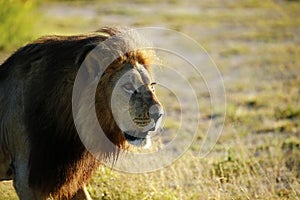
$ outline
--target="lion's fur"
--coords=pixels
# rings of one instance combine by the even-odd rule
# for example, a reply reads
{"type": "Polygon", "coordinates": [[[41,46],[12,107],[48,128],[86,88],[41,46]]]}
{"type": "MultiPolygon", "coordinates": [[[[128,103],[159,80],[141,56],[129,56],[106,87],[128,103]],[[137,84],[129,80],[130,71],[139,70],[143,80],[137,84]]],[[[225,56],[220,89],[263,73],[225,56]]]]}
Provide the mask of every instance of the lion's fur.
{"type": "MultiPolygon", "coordinates": [[[[59,199],[72,197],[83,185],[87,183],[93,172],[99,164],[99,160],[95,159],[86,149],[82,143],[77,133],[72,114],[72,90],[78,69],[88,54],[101,43],[107,39],[129,29],[104,28],[91,34],[76,36],[51,36],[41,38],[19,49],[0,66],[0,74],[0,161],[5,160],[5,169],[0,168],[0,179],[12,178],[9,173],[16,172],[22,159],[15,159],[29,150],[28,160],[29,187],[46,196],[50,195],[59,199]],[[7,177],[1,177],[5,171],[7,177]]],[[[132,63],[138,62],[143,64],[149,71],[148,67],[153,55],[151,53],[141,50],[130,52],[120,57],[116,55],[117,59],[106,69],[97,89],[96,109],[99,122],[102,128],[109,138],[116,146],[124,148],[124,137],[113,118],[107,100],[107,92],[106,84],[114,73],[121,67],[121,63],[127,62],[132,63]]],[[[120,42],[106,48],[113,50],[120,48],[120,52],[128,47],[136,35],[132,34],[132,38],[128,40],[119,39],[120,42]]],[[[118,157],[118,149],[112,148],[107,152],[103,152],[103,157],[118,157]]],[[[16,173],[14,177],[16,182],[16,173]]]]}

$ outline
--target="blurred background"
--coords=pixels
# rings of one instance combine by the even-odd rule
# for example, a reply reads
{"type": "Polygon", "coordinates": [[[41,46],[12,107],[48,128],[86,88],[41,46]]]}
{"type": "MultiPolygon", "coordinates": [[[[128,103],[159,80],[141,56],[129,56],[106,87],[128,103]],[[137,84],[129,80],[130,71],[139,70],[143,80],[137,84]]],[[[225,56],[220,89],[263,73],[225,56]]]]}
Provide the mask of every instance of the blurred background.
{"type": "MultiPolygon", "coordinates": [[[[156,0],[110,1],[112,0],[94,1],[10,0],[0,0],[0,64],[18,48],[41,36],[54,34],[65,35],[87,33],[104,26],[120,26],[141,27],[152,26],[169,28],[189,35],[205,48],[220,70],[225,84],[227,100],[226,117],[223,132],[212,152],[204,158],[198,157],[204,135],[211,119],[217,120],[225,115],[221,112],[212,114],[209,103],[210,95],[199,91],[197,94],[198,98],[207,99],[200,105],[201,115],[201,122],[194,142],[186,153],[172,165],[156,172],[141,174],[126,174],[101,166],[91,181],[88,189],[94,199],[300,199],[300,30],[300,0],[230,0],[226,1],[218,0],[185,1],[175,0],[160,1],[156,0]]],[[[17,199],[11,182],[0,182],[0,199],[17,199]]],[[[165,129],[171,133],[177,130],[180,125],[176,118],[176,111],[165,123],[165,129]]],[[[171,110],[178,110],[178,105],[173,103],[171,94],[161,93],[171,110]]]]}

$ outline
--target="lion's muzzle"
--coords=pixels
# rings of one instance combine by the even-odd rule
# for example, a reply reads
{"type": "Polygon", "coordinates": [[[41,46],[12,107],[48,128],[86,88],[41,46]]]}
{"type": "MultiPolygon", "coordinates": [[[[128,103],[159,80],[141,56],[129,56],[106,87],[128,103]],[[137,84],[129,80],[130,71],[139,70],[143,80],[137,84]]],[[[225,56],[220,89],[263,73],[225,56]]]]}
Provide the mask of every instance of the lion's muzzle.
{"type": "Polygon", "coordinates": [[[160,126],[162,119],[164,113],[161,105],[160,104],[156,104],[151,106],[145,117],[139,117],[133,118],[133,122],[134,122],[137,128],[133,131],[126,131],[124,132],[124,136],[129,143],[136,146],[144,146],[150,143],[149,131],[153,131],[153,132],[157,131],[160,126]]]}
{"type": "Polygon", "coordinates": [[[137,127],[137,131],[138,130],[142,131],[140,132],[156,131],[159,127],[160,126],[162,117],[164,113],[163,112],[162,106],[159,104],[155,104],[151,106],[148,111],[144,111],[144,115],[141,115],[144,117],[135,117],[134,116],[133,121],[137,127]]]}

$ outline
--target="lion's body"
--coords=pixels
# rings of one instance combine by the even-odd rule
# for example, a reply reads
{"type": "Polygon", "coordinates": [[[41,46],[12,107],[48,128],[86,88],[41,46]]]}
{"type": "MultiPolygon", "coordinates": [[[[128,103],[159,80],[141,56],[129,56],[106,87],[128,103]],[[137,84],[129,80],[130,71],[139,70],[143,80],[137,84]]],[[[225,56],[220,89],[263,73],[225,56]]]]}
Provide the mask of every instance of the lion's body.
{"type": "MultiPolygon", "coordinates": [[[[0,68],[0,180],[6,180],[13,179],[16,190],[21,199],[43,199],[50,196],[60,199],[65,198],[70,198],[87,183],[93,172],[97,168],[99,161],[88,152],[82,143],[77,133],[72,115],[72,91],[77,72],[87,53],[105,40],[118,32],[114,29],[104,29],[100,32],[96,32],[90,35],[62,37],[55,36],[43,38],[21,48],[4,62],[0,68]]],[[[108,103],[100,96],[101,105],[96,112],[104,119],[98,119],[103,129],[111,135],[111,139],[116,146],[122,147],[125,141],[124,137],[109,113],[108,103]]],[[[117,152],[114,148],[107,154],[113,155],[117,152]]],[[[113,73],[116,68],[108,72],[113,73]]]]}
{"type": "MultiPolygon", "coordinates": [[[[78,56],[81,54],[85,44],[93,39],[87,38],[64,38],[65,42],[61,42],[56,38],[47,39],[39,42],[28,45],[20,49],[1,66],[0,71],[0,107],[1,133],[0,153],[1,163],[0,167],[1,171],[0,178],[5,179],[14,178],[16,188],[20,187],[19,196],[26,192],[27,188],[21,189],[26,185],[31,188],[35,188],[38,193],[33,195],[46,195],[51,194],[60,198],[64,196],[68,197],[73,194],[85,184],[95,168],[97,167],[97,160],[92,157],[85,149],[81,143],[73,124],[71,104],[73,83],[76,76],[76,72],[79,66],[75,63],[78,56]],[[26,176],[29,180],[19,180],[26,176]]],[[[106,38],[99,36],[93,38],[95,41],[95,45],[106,38]]]]}

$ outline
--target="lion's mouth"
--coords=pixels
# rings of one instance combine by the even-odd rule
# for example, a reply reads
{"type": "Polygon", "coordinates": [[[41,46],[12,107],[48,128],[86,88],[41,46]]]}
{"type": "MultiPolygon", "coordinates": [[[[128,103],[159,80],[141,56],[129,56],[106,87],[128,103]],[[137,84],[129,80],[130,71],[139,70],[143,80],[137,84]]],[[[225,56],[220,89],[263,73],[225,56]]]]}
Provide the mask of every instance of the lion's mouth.
{"type": "Polygon", "coordinates": [[[139,133],[135,132],[127,131],[128,132],[124,132],[124,136],[127,141],[132,145],[136,146],[140,146],[144,147],[148,145],[149,145],[150,139],[149,135],[148,137],[148,132],[137,132],[139,133]]]}
{"type": "Polygon", "coordinates": [[[133,132],[124,132],[124,137],[125,135],[126,140],[131,141],[139,140],[143,139],[147,139],[146,138],[148,134],[148,132],[137,133],[133,132]]]}

